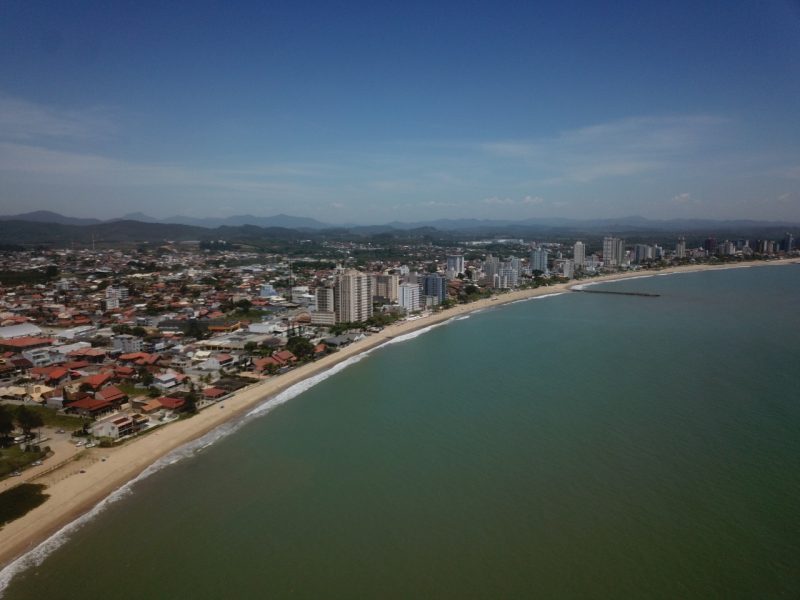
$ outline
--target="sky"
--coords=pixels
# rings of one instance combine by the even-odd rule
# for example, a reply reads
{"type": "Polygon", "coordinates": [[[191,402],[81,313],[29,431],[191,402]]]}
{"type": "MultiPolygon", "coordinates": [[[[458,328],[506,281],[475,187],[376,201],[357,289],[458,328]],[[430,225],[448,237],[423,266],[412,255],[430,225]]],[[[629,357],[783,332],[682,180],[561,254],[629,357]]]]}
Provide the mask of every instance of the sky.
{"type": "Polygon", "coordinates": [[[155,217],[292,214],[334,223],[379,223],[446,218],[598,218],[640,215],[649,218],[734,218],[800,221],[800,1],[548,2],[279,1],[237,2],[42,2],[3,0],[0,13],[0,215],[45,209],[80,217],[112,218],[139,211],[155,217]]]}

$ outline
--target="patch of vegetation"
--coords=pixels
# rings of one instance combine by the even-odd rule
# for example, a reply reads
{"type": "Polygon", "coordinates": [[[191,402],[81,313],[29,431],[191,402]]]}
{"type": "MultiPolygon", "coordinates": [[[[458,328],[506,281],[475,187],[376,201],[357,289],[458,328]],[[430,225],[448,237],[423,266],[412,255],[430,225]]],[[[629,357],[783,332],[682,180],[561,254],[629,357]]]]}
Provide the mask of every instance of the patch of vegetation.
{"type": "Polygon", "coordinates": [[[31,463],[44,457],[48,453],[37,446],[28,446],[26,450],[22,450],[18,445],[15,444],[7,448],[0,450],[0,477],[4,477],[15,471],[23,469],[31,463]]]}
{"type": "Polygon", "coordinates": [[[0,528],[6,524],[14,520],[23,516],[46,501],[49,495],[42,493],[46,486],[39,484],[22,484],[4,492],[0,493],[0,528]]]}
{"type": "Polygon", "coordinates": [[[57,428],[63,428],[69,430],[81,428],[86,424],[91,423],[91,419],[75,416],[60,414],[54,410],[41,406],[31,406],[25,405],[27,409],[39,416],[46,427],[57,428]]]}

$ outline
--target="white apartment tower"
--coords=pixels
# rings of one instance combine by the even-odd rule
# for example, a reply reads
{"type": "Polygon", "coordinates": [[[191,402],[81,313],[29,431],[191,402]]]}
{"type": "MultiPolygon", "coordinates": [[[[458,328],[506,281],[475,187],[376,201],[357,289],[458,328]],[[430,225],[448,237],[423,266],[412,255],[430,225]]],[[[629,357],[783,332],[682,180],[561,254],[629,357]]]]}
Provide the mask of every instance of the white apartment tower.
{"type": "Polygon", "coordinates": [[[574,264],[576,269],[583,269],[585,266],[586,251],[585,244],[580,241],[576,241],[573,248],[573,256],[574,264]]]}
{"type": "Polygon", "coordinates": [[[463,255],[448,255],[446,265],[446,275],[448,279],[455,279],[460,274],[465,272],[464,261],[463,255]]]}
{"type": "Polygon", "coordinates": [[[418,284],[408,283],[399,284],[399,305],[408,312],[413,312],[420,309],[420,288],[418,284]]]}
{"type": "Polygon", "coordinates": [[[676,258],[682,259],[686,257],[686,242],[684,236],[679,237],[676,245],[675,252],[676,258]]]}
{"type": "Polygon", "coordinates": [[[624,245],[624,240],[615,237],[605,236],[603,242],[603,261],[605,266],[619,266],[623,263],[624,245]]]}
{"type": "Polygon", "coordinates": [[[538,271],[544,274],[548,274],[548,250],[544,248],[537,248],[532,250],[530,258],[530,266],[532,272],[538,271]]]}

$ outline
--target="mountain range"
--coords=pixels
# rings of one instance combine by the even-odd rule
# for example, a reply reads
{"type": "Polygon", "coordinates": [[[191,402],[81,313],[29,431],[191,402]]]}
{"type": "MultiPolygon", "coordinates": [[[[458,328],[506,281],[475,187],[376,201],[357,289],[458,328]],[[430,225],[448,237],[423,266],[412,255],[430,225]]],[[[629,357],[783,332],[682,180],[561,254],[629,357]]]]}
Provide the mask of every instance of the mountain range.
{"type": "Polygon", "coordinates": [[[279,214],[271,216],[235,215],[223,218],[195,217],[180,215],[159,219],[139,212],[126,214],[121,217],[104,221],[99,219],[70,217],[49,211],[36,211],[14,215],[0,216],[0,221],[20,221],[81,226],[128,221],[155,224],[181,225],[211,229],[222,227],[252,226],[263,228],[283,228],[301,231],[342,230],[365,234],[375,234],[393,231],[404,231],[426,228],[450,232],[476,232],[496,230],[518,231],[532,229],[542,230],[555,229],[569,231],[604,231],[620,233],[630,231],[705,231],[709,233],[747,228],[795,228],[799,224],[779,221],[691,219],[653,220],[638,216],[599,219],[531,218],[522,220],[494,219],[441,219],[426,221],[407,222],[395,221],[381,225],[330,224],[311,218],[279,214]]]}

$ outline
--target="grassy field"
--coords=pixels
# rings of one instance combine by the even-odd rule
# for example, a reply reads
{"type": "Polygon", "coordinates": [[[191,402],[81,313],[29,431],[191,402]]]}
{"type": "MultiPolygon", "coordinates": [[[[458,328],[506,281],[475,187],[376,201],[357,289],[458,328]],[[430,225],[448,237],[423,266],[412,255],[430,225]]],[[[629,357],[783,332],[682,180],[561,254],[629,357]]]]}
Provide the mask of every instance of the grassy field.
{"type": "Polygon", "coordinates": [[[19,445],[15,444],[7,448],[0,449],[0,477],[4,477],[17,470],[20,470],[26,467],[31,463],[46,456],[44,452],[26,452],[20,449],[19,445]]]}
{"type": "Polygon", "coordinates": [[[22,484],[0,494],[0,528],[6,524],[24,515],[31,510],[45,502],[49,495],[42,493],[46,486],[39,484],[22,484]]]}
{"type": "Polygon", "coordinates": [[[41,417],[46,427],[57,428],[62,428],[68,431],[82,428],[85,423],[91,423],[91,419],[74,416],[58,414],[55,410],[40,406],[25,406],[27,408],[41,417]]]}

